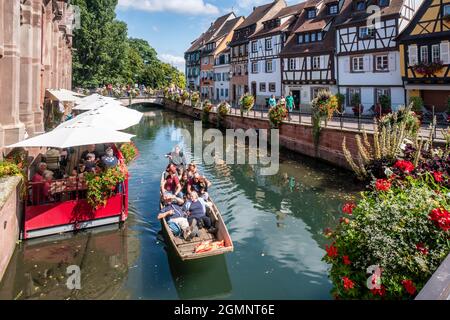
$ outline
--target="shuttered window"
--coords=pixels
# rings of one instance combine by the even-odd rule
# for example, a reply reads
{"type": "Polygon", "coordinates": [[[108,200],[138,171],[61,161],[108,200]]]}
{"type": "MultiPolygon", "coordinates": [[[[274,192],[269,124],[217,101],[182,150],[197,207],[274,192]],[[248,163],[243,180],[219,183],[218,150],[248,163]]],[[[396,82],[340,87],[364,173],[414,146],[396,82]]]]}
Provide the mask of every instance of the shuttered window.
{"type": "Polygon", "coordinates": [[[448,40],[440,43],[440,59],[443,63],[444,64],[450,64],[450,48],[448,40]]]}

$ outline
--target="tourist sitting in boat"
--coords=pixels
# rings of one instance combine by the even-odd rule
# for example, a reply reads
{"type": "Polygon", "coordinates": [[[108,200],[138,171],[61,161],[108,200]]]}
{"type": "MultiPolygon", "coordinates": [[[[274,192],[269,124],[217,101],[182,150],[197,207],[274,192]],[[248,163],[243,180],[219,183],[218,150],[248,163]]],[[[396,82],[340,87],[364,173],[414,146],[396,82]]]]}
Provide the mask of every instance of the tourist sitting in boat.
{"type": "Polygon", "coordinates": [[[186,171],[184,171],[180,178],[181,192],[183,195],[187,195],[188,193],[187,189],[189,182],[190,178],[189,180],[188,172],[186,171]]]}
{"type": "Polygon", "coordinates": [[[169,194],[163,194],[163,202],[164,206],[159,213],[157,218],[160,220],[165,218],[169,227],[175,236],[182,236],[186,240],[190,240],[198,234],[198,230],[194,224],[191,228],[187,218],[187,214],[183,211],[181,207],[173,203],[174,196],[169,194]]]}
{"type": "Polygon", "coordinates": [[[176,166],[173,164],[169,164],[169,165],[163,177],[163,181],[161,185],[162,190],[161,190],[163,194],[168,193],[169,193],[175,196],[180,199],[182,199],[184,195],[182,194],[181,190],[182,188],[178,177],[177,170],[176,166]]]}
{"type": "Polygon", "coordinates": [[[106,169],[115,167],[118,163],[118,158],[115,156],[114,155],[113,149],[110,147],[109,146],[106,150],[106,154],[103,156],[101,160],[102,164],[106,169]]]}
{"type": "Polygon", "coordinates": [[[191,179],[195,176],[194,175],[199,171],[197,171],[197,167],[195,163],[191,162],[188,166],[187,170],[188,174],[188,178],[191,179]]]}
{"type": "Polygon", "coordinates": [[[54,191],[52,182],[53,182],[53,172],[49,170],[45,170],[43,178],[44,178],[43,186],[43,190],[44,202],[49,202],[54,201],[53,195],[54,191]]]}
{"type": "Polygon", "coordinates": [[[208,188],[211,186],[211,182],[205,177],[200,175],[199,173],[195,173],[194,177],[191,179],[188,185],[187,189],[190,194],[193,191],[197,192],[199,196],[205,200],[208,200],[209,196],[207,192],[208,188]]]}
{"type": "Polygon", "coordinates": [[[174,151],[171,152],[167,154],[170,163],[175,165],[180,175],[183,173],[186,163],[184,155],[179,146],[175,146],[174,151]]]}
{"type": "Polygon", "coordinates": [[[38,166],[36,173],[33,176],[31,180],[32,184],[32,198],[33,204],[38,204],[44,201],[44,193],[43,189],[44,177],[44,173],[47,169],[47,164],[43,162],[40,162],[38,166]]]}
{"type": "Polygon", "coordinates": [[[95,156],[95,160],[101,159],[100,158],[99,154],[96,150],[96,145],[94,144],[87,146],[87,150],[86,150],[82,153],[81,158],[82,160],[87,161],[88,159],[88,155],[90,154],[94,154],[95,156]]]}
{"type": "Polygon", "coordinates": [[[86,172],[95,172],[97,167],[96,156],[94,153],[88,153],[86,157],[86,161],[84,163],[85,168],[86,172]]]}
{"type": "Polygon", "coordinates": [[[189,225],[196,225],[200,228],[206,228],[209,232],[213,233],[216,231],[212,227],[211,219],[206,215],[206,204],[204,200],[199,198],[197,192],[193,191],[188,194],[188,203],[184,207],[188,215],[188,219],[189,225]]]}

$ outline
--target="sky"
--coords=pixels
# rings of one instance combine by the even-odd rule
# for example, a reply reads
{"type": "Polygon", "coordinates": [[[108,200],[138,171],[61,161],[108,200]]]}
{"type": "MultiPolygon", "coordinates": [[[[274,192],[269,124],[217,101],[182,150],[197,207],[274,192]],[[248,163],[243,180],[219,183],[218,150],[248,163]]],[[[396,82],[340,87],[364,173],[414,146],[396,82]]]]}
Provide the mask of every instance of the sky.
{"type": "MultiPolygon", "coordinates": [[[[271,2],[273,0],[119,0],[119,4],[116,10],[117,19],[128,23],[128,32],[130,37],[139,38],[147,40],[151,46],[155,48],[158,53],[160,59],[173,65],[184,72],[184,52],[190,47],[190,43],[196,39],[202,32],[206,31],[209,26],[216,18],[233,10],[237,16],[247,16],[252,10],[253,6],[264,4],[271,2]]],[[[297,3],[304,1],[302,0],[288,0],[287,3],[291,5],[297,3]]]]}

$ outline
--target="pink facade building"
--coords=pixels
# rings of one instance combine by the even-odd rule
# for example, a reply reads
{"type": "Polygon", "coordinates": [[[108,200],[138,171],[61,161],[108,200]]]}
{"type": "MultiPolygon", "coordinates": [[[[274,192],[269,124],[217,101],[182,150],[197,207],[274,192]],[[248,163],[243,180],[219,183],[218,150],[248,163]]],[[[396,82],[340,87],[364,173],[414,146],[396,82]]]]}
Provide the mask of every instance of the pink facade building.
{"type": "Polygon", "coordinates": [[[52,88],[60,88],[71,89],[72,69],[72,34],[74,19],[74,11],[67,0],[0,0],[0,151],[3,147],[24,139],[26,133],[30,136],[43,131],[43,109],[45,90],[52,88]]]}

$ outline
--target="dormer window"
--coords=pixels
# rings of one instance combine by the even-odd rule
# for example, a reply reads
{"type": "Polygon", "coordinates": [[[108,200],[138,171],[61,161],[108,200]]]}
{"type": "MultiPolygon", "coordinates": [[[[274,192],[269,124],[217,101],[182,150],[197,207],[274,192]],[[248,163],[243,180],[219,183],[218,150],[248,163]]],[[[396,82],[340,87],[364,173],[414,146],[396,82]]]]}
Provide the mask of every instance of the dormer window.
{"type": "Polygon", "coordinates": [[[322,31],[316,31],[318,32],[314,32],[299,34],[297,36],[297,43],[300,44],[313,42],[317,42],[322,41],[323,37],[323,35],[322,31]]]}
{"type": "Polygon", "coordinates": [[[307,9],[307,19],[312,19],[316,17],[316,9],[314,8],[309,8],[311,9],[307,9]]]}
{"type": "Polygon", "coordinates": [[[358,11],[362,11],[366,10],[366,2],[364,1],[357,1],[355,5],[355,10],[358,11]]]}
{"type": "Polygon", "coordinates": [[[339,5],[337,3],[335,4],[330,4],[328,7],[328,14],[330,15],[334,15],[338,14],[339,9],[339,5]]]}
{"type": "Polygon", "coordinates": [[[389,6],[390,2],[390,0],[379,0],[379,6],[381,7],[385,7],[389,6]]]}

